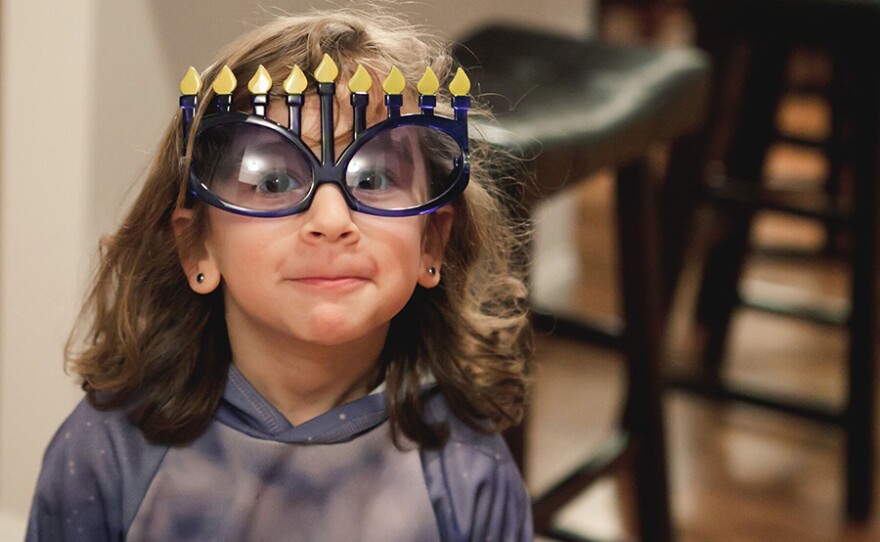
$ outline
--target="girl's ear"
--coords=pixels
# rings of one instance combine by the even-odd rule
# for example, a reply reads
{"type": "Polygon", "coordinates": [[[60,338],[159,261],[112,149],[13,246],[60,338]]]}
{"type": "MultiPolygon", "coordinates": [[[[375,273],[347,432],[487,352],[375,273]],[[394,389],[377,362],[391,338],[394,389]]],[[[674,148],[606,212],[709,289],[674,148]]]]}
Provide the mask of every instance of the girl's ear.
{"type": "Polygon", "coordinates": [[[201,294],[207,294],[212,292],[219,286],[221,277],[216,265],[207,248],[203,242],[197,242],[192,239],[189,230],[193,223],[193,210],[186,208],[178,208],[172,213],[171,224],[175,237],[178,256],[191,289],[195,292],[201,294]]]}
{"type": "Polygon", "coordinates": [[[425,288],[432,288],[437,286],[440,281],[443,258],[450,235],[455,213],[453,205],[447,205],[429,214],[423,241],[421,264],[418,283],[425,288]]]}

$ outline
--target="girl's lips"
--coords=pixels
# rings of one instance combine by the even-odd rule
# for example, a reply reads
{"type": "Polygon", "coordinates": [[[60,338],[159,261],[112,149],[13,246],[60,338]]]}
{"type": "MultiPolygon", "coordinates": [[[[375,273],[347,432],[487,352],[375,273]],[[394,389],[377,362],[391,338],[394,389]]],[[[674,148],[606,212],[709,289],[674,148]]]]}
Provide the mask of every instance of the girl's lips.
{"type": "Polygon", "coordinates": [[[307,277],[291,279],[293,283],[320,289],[335,290],[351,289],[362,285],[367,282],[367,279],[360,277],[346,276],[344,277],[307,277]]]}

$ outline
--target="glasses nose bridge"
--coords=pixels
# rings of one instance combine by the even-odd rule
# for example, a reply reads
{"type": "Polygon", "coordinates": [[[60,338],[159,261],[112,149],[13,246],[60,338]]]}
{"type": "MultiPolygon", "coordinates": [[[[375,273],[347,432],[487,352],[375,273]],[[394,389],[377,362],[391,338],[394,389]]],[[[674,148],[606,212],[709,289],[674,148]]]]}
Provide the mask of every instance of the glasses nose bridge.
{"type": "Polygon", "coordinates": [[[351,213],[357,210],[353,207],[348,193],[334,181],[326,181],[316,184],[305,212],[313,216],[308,222],[316,229],[333,229],[346,226],[339,224],[351,223],[351,213]],[[337,186],[338,190],[320,190],[323,185],[337,186]],[[335,198],[341,198],[341,202],[335,198]],[[340,219],[344,215],[344,220],[340,219]]]}
{"type": "Polygon", "coordinates": [[[341,184],[342,174],[342,168],[335,163],[331,164],[316,164],[314,173],[316,185],[331,183],[341,184]]]}
{"type": "Polygon", "coordinates": [[[314,174],[316,184],[333,183],[341,183],[343,176],[343,168],[341,163],[337,162],[331,163],[318,163],[314,165],[314,174]]]}
{"type": "Polygon", "coordinates": [[[316,167],[314,173],[314,183],[313,194],[317,194],[318,190],[324,185],[335,185],[349,208],[353,210],[357,210],[344,179],[344,170],[340,165],[334,164],[321,164],[316,167]]]}

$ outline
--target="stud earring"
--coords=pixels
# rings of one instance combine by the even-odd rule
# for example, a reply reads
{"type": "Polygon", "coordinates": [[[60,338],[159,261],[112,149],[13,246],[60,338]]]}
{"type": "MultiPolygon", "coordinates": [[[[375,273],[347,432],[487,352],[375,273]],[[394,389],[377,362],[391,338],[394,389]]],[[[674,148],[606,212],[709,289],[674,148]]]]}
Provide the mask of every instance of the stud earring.
{"type": "Polygon", "coordinates": [[[197,282],[201,284],[202,283],[205,281],[205,275],[202,273],[198,273],[196,277],[197,282]]]}
{"type": "Polygon", "coordinates": [[[428,270],[428,274],[433,277],[434,276],[437,274],[437,271],[435,267],[433,266],[429,266],[427,272],[428,270]]]}

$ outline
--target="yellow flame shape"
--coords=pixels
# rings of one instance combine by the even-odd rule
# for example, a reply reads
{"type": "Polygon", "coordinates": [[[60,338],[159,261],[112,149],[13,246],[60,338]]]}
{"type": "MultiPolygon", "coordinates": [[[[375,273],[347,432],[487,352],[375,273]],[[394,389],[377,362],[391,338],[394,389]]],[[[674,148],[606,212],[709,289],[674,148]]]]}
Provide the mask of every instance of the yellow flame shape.
{"type": "Polygon", "coordinates": [[[417,84],[417,88],[420,94],[425,95],[435,95],[440,85],[439,81],[436,75],[430,67],[427,67],[424,74],[417,84]]]}
{"type": "Polygon", "coordinates": [[[181,81],[179,87],[181,94],[189,96],[198,94],[202,86],[202,81],[200,76],[194,67],[190,66],[187,71],[184,77],[181,81]]]}
{"type": "Polygon", "coordinates": [[[290,74],[283,84],[284,91],[288,94],[302,94],[308,85],[308,80],[306,76],[299,66],[295,65],[290,74]]]}
{"type": "Polygon", "coordinates": [[[222,95],[232,94],[237,85],[237,81],[232,71],[228,66],[224,65],[220,72],[213,83],[212,88],[215,94],[222,95]]]}
{"type": "Polygon", "coordinates": [[[266,94],[270,91],[273,84],[273,81],[269,73],[261,63],[254,75],[248,83],[248,89],[253,94],[266,94]]]}
{"type": "Polygon", "coordinates": [[[363,93],[368,92],[372,84],[372,79],[367,71],[359,64],[355,72],[349,80],[348,85],[350,92],[363,93]]]}
{"type": "Polygon", "coordinates": [[[406,82],[401,72],[393,65],[388,75],[383,82],[383,89],[386,94],[401,94],[405,88],[406,82]]]}
{"type": "Polygon", "coordinates": [[[458,68],[454,77],[449,85],[449,89],[453,96],[462,96],[467,95],[470,89],[470,80],[462,69],[458,68]]]}
{"type": "Polygon", "coordinates": [[[321,83],[329,83],[334,81],[338,75],[338,69],[334,61],[325,53],[314,74],[316,80],[321,83]]]}

